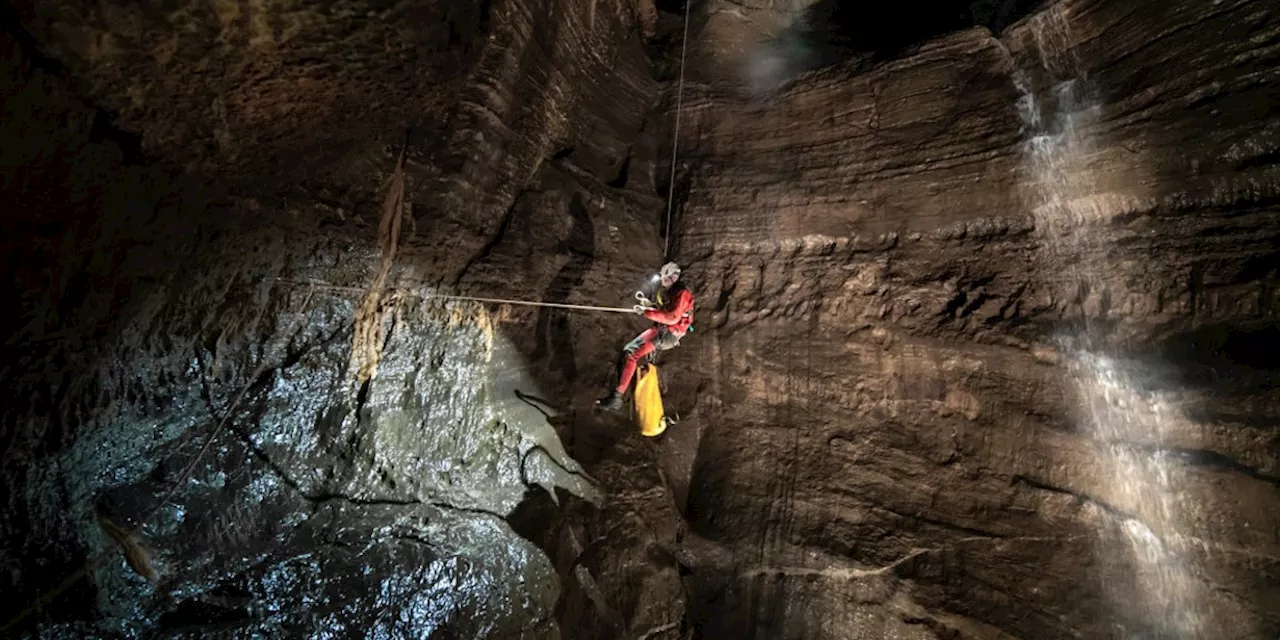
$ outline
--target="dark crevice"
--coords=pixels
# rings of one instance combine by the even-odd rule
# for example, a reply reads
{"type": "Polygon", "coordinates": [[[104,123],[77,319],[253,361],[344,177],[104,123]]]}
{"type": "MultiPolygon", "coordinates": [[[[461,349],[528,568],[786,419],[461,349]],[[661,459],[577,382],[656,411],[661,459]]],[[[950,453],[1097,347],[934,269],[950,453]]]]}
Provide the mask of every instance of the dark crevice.
{"type": "Polygon", "coordinates": [[[503,240],[507,232],[525,193],[521,191],[515,198],[505,213],[493,237],[480,249],[478,253],[468,260],[453,281],[453,286],[457,288],[471,268],[476,264],[488,258],[491,253],[503,240]]]}
{"type": "Polygon", "coordinates": [[[252,438],[249,434],[238,428],[231,429],[242,441],[253,456],[262,462],[287,486],[306,499],[307,494],[300,484],[282,467],[271,458],[252,438]]]}
{"type": "MultiPolygon", "coordinates": [[[[60,61],[44,54],[38,41],[26,30],[17,12],[10,3],[0,3],[0,30],[13,39],[31,66],[52,76],[70,81],[69,69],[60,61]]],[[[128,132],[115,126],[116,115],[101,107],[85,102],[86,106],[94,110],[94,114],[89,133],[89,141],[106,141],[112,143],[121,151],[124,165],[143,165],[149,162],[142,151],[142,139],[140,134],[128,132]]]]}
{"type": "Polygon", "coordinates": [[[432,558],[438,557],[439,548],[437,544],[426,538],[406,532],[398,532],[390,536],[390,539],[396,540],[400,540],[409,542],[427,547],[432,558]]]}
{"type": "Polygon", "coordinates": [[[995,299],[996,296],[984,293],[979,293],[975,298],[963,307],[960,311],[960,317],[967,317],[971,315],[980,308],[988,301],[995,299]]]}
{"type": "Polygon", "coordinates": [[[300,497],[314,504],[321,504],[334,501],[340,501],[360,506],[407,506],[429,504],[417,499],[391,498],[355,498],[339,493],[308,494],[304,493],[300,497]]]}
{"type": "MultiPolygon", "coordinates": [[[[556,250],[561,255],[567,254],[570,258],[558,271],[541,295],[541,300],[552,303],[567,303],[570,293],[582,286],[595,258],[596,232],[594,222],[581,194],[575,194],[566,208],[573,223],[567,236],[557,245],[556,250]]],[[[537,341],[530,356],[533,361],[548,359],[548,366],[570,380],[578,378],[577,359],[577,344],[573,337],[567,314],[563,311],[542,307],[538,312],[536,325],[537,341]]]]}
{"type": "Polygon", "coordinates": [[[44,54],[37,40],[25,29],[17,12],[11,3],[0,3],[0,28],[16,42],[24,55],[34,67],[59,77],[68,77],[68,68],[59,61],[44,54]]]}
{"type": "Polygon", "coordinates": [[[995,281],[997,275],[993,274],[989,274],[975,279],[966,286],[971,289],[977,289],[988,285],[995,281]]]}
{"type": "MultiPolygon", "coordinates": [[[[1280,236],[1272,239],[1270,243],[1276,250],[1265,253],[1248,259],[1244,263],[1234,279],[1237,282],[1249,282],[1260,281],[1265,283],[1276,278],[1280,263],[1280,236]]],[[[1260,297],[1260,304],[1264,304],[1269,298],[1265,295],[1260,297]]]]}
{"type": "Polygon", "coordinates": [[[1017,485],[1022,484],[1037,489],[1071,496],[1081,503],[1091,503],[1120,519],[1133,520],[1140,520],[1134,516],[1106,502],[1097,499],[1085,493],[1059,487],[1022,475],[1015,475],[1012,479],[1012,484],[1017,485]]]}
{"type": "MultiPolygon", "coordinates": [[[[558,541],[554,533],[557,521],[561,516],[559,508],[551,496],[543,492],[526,492],[525,496],[506,518],[506,522],[513,532],[540,549],[550,557],[555,557],[558,541]]],[[[572,566],[559,572],[562,580],[570,575],[572,566]]]]}
{"type": "Polygon", "coordinates": [[[356,399],[356,408],[355,412],[358,417],[364,413],[364,407],[366,406],[369,396],[371,388],[371,383],[372,379],[368,379],[360,384],[356,399]]]}
{"type": "Polygon", "coordinates": [[[1193,318],[1197,313],[1199,309],[1199,301],[1201,300],[1204,286],[1204,274],[1203,267],[1196,265],[1192,267],[1187,286],[1187,290],[1189,298],[1188,307],[1193,318]]]}
{"type": "Polygon", "coordinates": [[[898,512],[894,512],[901,516],[917,520],[934,526],[964,533],[974,536],[997,539],[1005,537],[1005,535],[998,533],[961,525],[921,515],[908,515],[898,512]]]}
{"type": "Polygon", "coordinates": [[[627,184],[629,176],[629,169],[631,161],[631,157],[628,152],[628,156],[624,158],[615,177],[606,183],[613,188],[625,188],[627,184]]]}
{"type": "Polygon", "coordinates": [[[1260,481],[1280,487],[1280,476],[1269,474],[1255,467],[1246,465],[1224,454],[1209,450],[1173,447],[1149,446],[1133,445],[1135,449],[1153,454],[1170,454],[1187,465],[1221,471],[1238,473],[1260,481]]]}
{"type": "Polygon", "coordinates": [[[116,116],[101,108],[96,108],[89,134],[90,141],[106,141],[112,143],[121,151],[123,164],[137,166],[146,164],[150,161],[145,157],[142,146],[142,135],[125,131],[115,126],[116,116]]]}
{"type": "Polygon", "coordinates": [[[1268,167],[1272,165],[1280,164],[1280,148],[1276,148],[1260,154],[1251,156],[1240,161],[1235,168],[1239,171],[1244,171],[1250,169],[1268,167]]]}
{"type": "MultiPolygon", "coordinates": [[[[1280,372],[1280,327],[1273,324],[1256,327],[1233,326],[1217,323],[1203,325],[1191,331],[1177,333],[1166,338],[1157,348],[1158,355],[1180,367],[1198,367],[1227,372],[1280,372]]],[[[1200,296],[1199,278],[1193,278],[1190,290],[1193,302],[1200,296]]]]}
{"type": "Polygon", "coordinates": [[[954,296],[950,299],[942,310],[937,314],[942,318],[942,322],[957,317],[957,312],[961,310],[966,304],[968,300],[966,291],[961,290],[956,292],[954,296]]]}
{"type": "Polygon", "coordinates": [[[542,406],[554,408],[554,406],[551,402],[539,397],[524,393],[517,389],[513,392],[519,400],[539,411],[549,422],[554,417],[542,406]]]}
{"type": "Polygon", "coordinates": [[[192,599],[180,602],[175,608],[162,614],[158,620],[159,627],[169,633],[191,632],[196,633],[235,628],[252,617],[247,607],[233,608],[192,599]]]}
{"type": "Polygon", "coordinates": [[[481,508],[473,507],[464,507],[441,501],[425,501],[420,504],[424,504],[444,510],[445,510],[489,517],[505,521],[505,515],[497,512],[481,508]]]}
{"type": "Polygon", "coordinates": [[[715,312],[720,312],[726,310],[737,283],[736,279],[726,285],[722,285],[721,290],[717,298],[714,308],[715,312]]]}
{"type": "Polygon", "coordinates": [[[567,467],[553,456],[552,453],[541,444],[535,444],[528,449],[522,454],[519,469],[519,473],[522,483],[531,488],[536,485],[528,480],[526,470],[526,464],[527,460],[532,453],[536,451],[541,451],[550,462],[568,474],[587,480],[595,484],[594,480],[588,475],[583,472],[571,469],[567,467]]]}
{"type": "Polygon", "coordinates": [[[932,617],[926,617],[908,616],[902,618],[903,623],[907,625],[917,625],[925,627],[936,640],[960,640],[965,637],[961,632],[947,625],[932,617]]]}

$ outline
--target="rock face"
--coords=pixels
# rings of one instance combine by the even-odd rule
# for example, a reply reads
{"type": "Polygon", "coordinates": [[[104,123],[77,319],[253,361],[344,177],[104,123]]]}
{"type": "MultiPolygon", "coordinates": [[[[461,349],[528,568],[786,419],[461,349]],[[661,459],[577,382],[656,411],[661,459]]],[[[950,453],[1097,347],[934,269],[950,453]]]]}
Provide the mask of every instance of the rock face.
{"type": "MultiPolygon", "coordinates": [[[[421,298],[441,285],[473,294],[616,305],[624,300],[580,297],[642,274],[613,265],[641,264],[656,252],[652,146],[643,130],[658,94],[643,43],[644,5],[375,3],[313,5],[125,5],[19,5],[5,15],[6,134],[4,207],[10,295],[21,303],[7,321],[0,564],[5,637],[321,637],[551,638],[590,632],[591,625],[648,624],[654,616],[680,620],[682,599],[654,608],[648,591],[681,592],[674,561],[645,572],[647,583],[627,586],[634,598],[605,600],[594,580],[628,553],[595,559],[589,517],[620,534],[606,505],[656,485],[653,463],[630,470],[626,486],[595,482],[563,448],[574,430],[564,415],[580,365],[603,383],[616,345],[590,336],[605,316],[580,326],[562,312],[537,314],[421,298]],[[531,528],[549,491],[577,517],[576,532],[555,519],[551,533],[531,528]]],[[[658,500],[664,528],[643,527],[647,536],[674,536],[674,504],[658,500]]]]}
{"type": "Polygon", "coordinates": [[[962,2],[907,29],[884,21],[911,16],[912,2],[864,16],[829,3],[708,3],[692,6],[670,242],[699,301],[695,331],[662,359],[669,406],[682,420],[658,441],[643,440],[625,418],[589,409],[610,378],[618,348],[645,324],[625,315],[426,299],[427,292],[623,307],[661,258],[682,4],[510,2],[164,3],[17,3],[3,12],[4,147],[0,152],[9,299],[0,440],[0,621],[8,637],[859,638],[1274,638],[1280,631],[1280,401],[1275,398],[1280,121],[1271,110],[1280,81],[1280,18],[1265,1],[1060,0],[1031,10],[1025,1],[962,2]]]}
{"type": "MultiPolygon", "coordinates": [[[[704,410],[681,426],[701,434],[687,509],[692,529],[719,549],[694,580],[694,615],[707,637],[1233,637],[1268,638],[1280,631],[1276,583],[1280,448],[1274,432],[1276,368],[1262,354],[1275,325],[1279,122],[1258,110],[1276,99],[1278,17],[1262,2],[1222,2],[1210,12],[1190,3],[1059,2],[995,35],[980,28],[930,41],[898,59],[869,66],[857,59],[800,76],[761,106],[714,69],[751,56],[707,39],[704,58],[681,143],[688,152],[680,253],[695,262],[704,300],[718,301],[698,329],[714,327],[680,361],[704,363],[685,396],[704,410]]],[[[741,29],[741,17],[719,12],[708,17],[707,32],[741,29]]]]}

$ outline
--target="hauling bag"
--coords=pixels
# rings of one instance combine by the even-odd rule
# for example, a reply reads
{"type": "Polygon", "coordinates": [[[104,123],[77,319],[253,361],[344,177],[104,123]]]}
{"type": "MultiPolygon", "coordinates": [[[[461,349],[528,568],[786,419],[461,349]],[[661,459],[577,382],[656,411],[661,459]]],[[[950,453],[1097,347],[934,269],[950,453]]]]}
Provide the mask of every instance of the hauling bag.
{"type": "Polygon", "coordinates": [[[650,364],[637,370],[634,394],[634,402],[635,418],[642,434],[647,437],[654,437],[664,432],[668,426],[675,421],[665,417],[659,382],[658,369],[656,365],[650,364]]]}

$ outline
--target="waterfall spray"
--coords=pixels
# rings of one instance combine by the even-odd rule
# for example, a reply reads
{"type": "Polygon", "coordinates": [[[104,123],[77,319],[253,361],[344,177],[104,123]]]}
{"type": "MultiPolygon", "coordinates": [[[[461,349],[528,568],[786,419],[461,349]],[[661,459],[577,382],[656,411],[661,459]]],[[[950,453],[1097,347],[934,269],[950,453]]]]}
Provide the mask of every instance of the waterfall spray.
{"type": "Polygon", "coordinates": [[[1099,111],[1087,73],[1072,45],[1069,16],[1062,3],[1056,3],[1029,19],[1026,27],[1032,40],[1022,53],[1033,60],[1014,62],[1014,82],[1020,93],[1018,110],[1024,126],[1024,162],[1033,190],[1032,212],[1041,242],[1042,272],[1060,281],[1049,284],[1065,311],[1079,305],[1082,314],[1077,329],[1059,337],[1059,345],[1068,356],[1068,370],[1083,405],[1081,418],[1093,439],[1107,499],[1114,511],[1104,516],[1099,559],[1107,566],[1133,566],[1131,581],[1101,586],[1117,607],[1118,619],[1143,619],[1143,633],[1170,640],[1202,638],[1206,628],[1201,612],[1203,583],[1194,576],[1181,551],[1187,539],[1179,533],[1189,506],[1178,495],[1180,466],[1159,451],[1173,417],[1166,401],[1143,390],[1144,375],[1107,355],[1100,345],[1100,329],[1091,321],[1108,294],[1099,284],[1106,271],[1120,268],[1114,261],[1095,258],[1104,240],[1098,234],[1100,216],[1106,212],[1095,167],[1096,139],[1088,132],[1099,111]]]}

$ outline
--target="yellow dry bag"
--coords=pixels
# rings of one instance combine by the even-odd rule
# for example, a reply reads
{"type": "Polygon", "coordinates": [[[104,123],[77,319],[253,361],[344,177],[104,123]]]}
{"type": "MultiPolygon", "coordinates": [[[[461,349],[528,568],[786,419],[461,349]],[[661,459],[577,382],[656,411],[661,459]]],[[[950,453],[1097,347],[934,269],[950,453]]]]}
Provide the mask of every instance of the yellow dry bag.
{"type": "Polygon", "coordinates": [[[642,435],[649,437],[656,436],[664,432],[670,421],[665,415],[659,385],[658,368],[651,364],[636,371],[637,380],[635,384],[634,399],[635,418],[642,435]]]}

